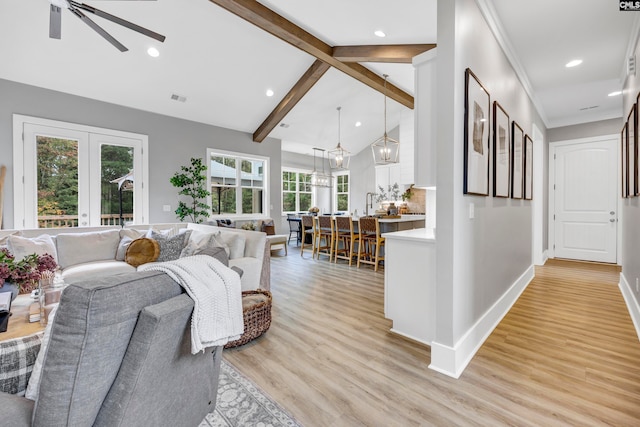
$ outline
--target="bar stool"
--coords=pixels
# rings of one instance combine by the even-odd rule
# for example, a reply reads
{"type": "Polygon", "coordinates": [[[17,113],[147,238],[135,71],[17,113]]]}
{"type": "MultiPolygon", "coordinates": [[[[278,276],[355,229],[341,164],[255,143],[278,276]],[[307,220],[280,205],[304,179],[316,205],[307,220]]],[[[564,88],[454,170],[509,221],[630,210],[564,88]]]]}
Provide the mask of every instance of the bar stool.
{"type": "Polygon", "coordinates": [[[302,215],[301,218],[301,236],[301,255],[302,257],[305,250],[312,250],[312,258],[315,257],[316,249],[316,224],[315,217],[308,215],[302,215]],[[310,245],[306,241],[309,235],[311,242],[310,247],[305,247],[310,245]]]}
{"type": "Polygon", "coordinates": [[[331,261],[333,256],[333,250],[335,242],[335,234],[334,221],[332,217],[327,215],[318,216],[317,222],[318,220],[317,247],[318,260],[322,254],[329,257],[329,261],[331,261]]]}
{"type": "Polygon", "coordinates": [[[359,236],[360,240],[358,252],[358,262],[357,267],[359,268],[361,263],[370,264],[375,266],[374,270],[378,271],[379,262],[384,260],[384,256],[380,255],[381,246],[382,248],[385,242],[385,238],[381,236],[378,218],[364,217],[359,219],[359,236]]]}
{"type": "Polygon", "coordinates": [[[339,216],[335,218],[336,228],[336,240],[334,252],[334,262],[337,263],[338,258],[348,260],[351,267],[354,255],[358,255],[354,251],[356,242],[359,242],[359,235],[354,232],[353,217],[347,217],[339,216]],[[339,246],[342,242],[342,247],[339,246]]]}

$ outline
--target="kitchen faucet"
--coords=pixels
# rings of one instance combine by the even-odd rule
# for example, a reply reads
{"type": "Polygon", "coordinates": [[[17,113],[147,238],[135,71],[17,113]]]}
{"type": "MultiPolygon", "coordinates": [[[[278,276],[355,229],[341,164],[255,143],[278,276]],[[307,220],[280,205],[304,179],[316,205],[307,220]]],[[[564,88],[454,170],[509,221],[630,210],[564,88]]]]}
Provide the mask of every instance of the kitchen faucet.
{"type": "Polygon", "coordinates": [[[373,198],[375,197],[376,193],[372,192],[368,192],[366,193],[365,208],[365,216],[369,216],[368,211],[369,207],[373,208],[373,198]]]}

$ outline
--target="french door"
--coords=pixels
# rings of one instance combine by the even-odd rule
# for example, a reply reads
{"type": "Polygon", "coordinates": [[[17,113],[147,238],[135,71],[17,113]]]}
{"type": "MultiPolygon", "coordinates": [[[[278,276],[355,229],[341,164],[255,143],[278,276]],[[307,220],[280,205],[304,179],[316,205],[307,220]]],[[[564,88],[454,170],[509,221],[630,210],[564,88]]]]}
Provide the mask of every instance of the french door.
{"type": "Polygon", "coordinates": [[[14,135],[14,182],[15,192],[14,224],[18,229],[21,223],[24,228],[55,227],[80,227],[121,224],[125,222],[144,223],[148,215],[148,196],[143,184],[147,174],[147,161],[143,156],[146,136],[108,130],[15,115],[14,128],[22,131],[17,145],[14,135]]]}

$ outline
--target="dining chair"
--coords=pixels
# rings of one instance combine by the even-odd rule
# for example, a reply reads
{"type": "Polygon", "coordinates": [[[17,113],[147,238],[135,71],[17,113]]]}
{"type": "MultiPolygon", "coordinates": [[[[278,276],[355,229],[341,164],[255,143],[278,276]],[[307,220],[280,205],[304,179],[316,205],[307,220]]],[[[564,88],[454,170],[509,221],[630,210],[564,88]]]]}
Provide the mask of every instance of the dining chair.
{"type": "Polygon", "coordinates": [[[359,268],[361,263],[374,265],[374,270],[378,271],[380,261],[384,261],[384,256],[381,255],[381,250],[385,243],[385,238],[381,236],[378,218],[370,217],[362,217],[359,221],[359,237],[360,241],[358,249],[358,260],[357,267],[359,268]]]}
{"type": "Polygon", "coordinates": [[[300,234],[301,226],[301,219],[294,214],[287,214],[287,219],[289,226],[289,235],[287,241],[288,245],[292,236],[295,236],[297,246],[299,246],[301,238],[301,232],[300,234]]]}
{"type": "Polygon", "coordinates": [[[318,225],[316,238],[317,240],[317,250],[316,252],[319,260],[321,254],[329,257],[329,261],[331,261],[333,257],[333,252],[335,240],[335,232],[334,221],[332,217],[328,215],[322,215],[317,218],[318,225]]]}
{"type": "Polygon", "coordinates": [[[350,217],[339,216],[335,218],[336,230],[336,239],[334,251],[334,261],[336,264],[338,259],[344,259],[349,261],[349,266],[352,266],[353,257],[358,254],[355,251],[355,246],[359,241],[359,234],[356,233],[354,227],[353,218],[350,217]]]}
{"type": "Polygon", "coordinates": [[[316,224],[315,217],[308,215],[301,215],[301,250],[300,252],[302,257],[305,250],[312,250],[312,258],[316,257],[315,256],[316,250],[316,224]],[[307,240],[310,240],[310,243],[307,243],[307,240]]]}

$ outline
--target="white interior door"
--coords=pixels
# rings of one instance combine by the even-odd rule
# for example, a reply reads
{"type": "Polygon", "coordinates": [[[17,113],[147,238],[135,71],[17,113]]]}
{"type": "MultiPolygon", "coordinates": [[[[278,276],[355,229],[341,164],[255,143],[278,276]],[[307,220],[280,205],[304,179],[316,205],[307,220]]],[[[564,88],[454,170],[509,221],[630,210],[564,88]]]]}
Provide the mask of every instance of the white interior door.
{"type": "Polygon", "coordinates": [[[617,209],[618,145],[616,139],[603,139],[597,141],[557,146],[553,148],[554,188],[554,207],[553,216],[554,238],[554,251],[556,257],[581,260],[615,263],[617,242],[617,209]]]}

